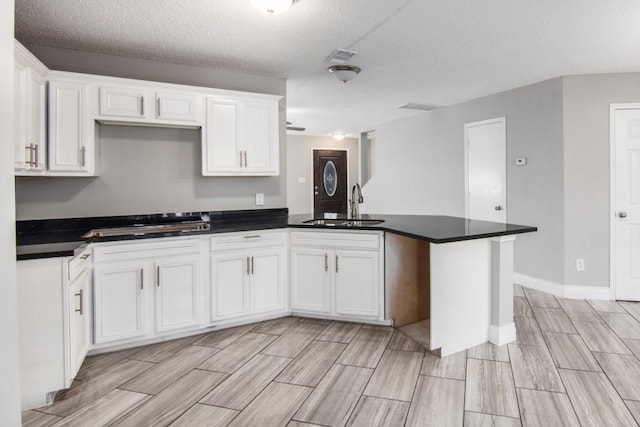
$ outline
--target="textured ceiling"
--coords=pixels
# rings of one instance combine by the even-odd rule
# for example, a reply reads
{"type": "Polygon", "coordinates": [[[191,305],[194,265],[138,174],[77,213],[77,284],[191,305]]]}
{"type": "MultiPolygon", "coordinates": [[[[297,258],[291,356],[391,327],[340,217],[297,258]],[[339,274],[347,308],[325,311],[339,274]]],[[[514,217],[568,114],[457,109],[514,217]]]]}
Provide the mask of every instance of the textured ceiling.
{"type": "Polygon", "coordinates": [[[301,0],[283,15],[269,16],[254,10],[247,0],[16,0],[16,30],[18,39],[26,43],[83,50],[288,78],[288,119],[298,126],[306,126],[309,134],[325,134],[337,131],[358,133],[415,112],[395,109],[398,105],[413,102],[443,106],[562,75],[593,73],[640,71],[640,0],[301,0]],[[324,58],[336,48],[346,48],[360,52],[351,62],[364,70],[349,84],[341,84],[327,73],[324,58]]]}

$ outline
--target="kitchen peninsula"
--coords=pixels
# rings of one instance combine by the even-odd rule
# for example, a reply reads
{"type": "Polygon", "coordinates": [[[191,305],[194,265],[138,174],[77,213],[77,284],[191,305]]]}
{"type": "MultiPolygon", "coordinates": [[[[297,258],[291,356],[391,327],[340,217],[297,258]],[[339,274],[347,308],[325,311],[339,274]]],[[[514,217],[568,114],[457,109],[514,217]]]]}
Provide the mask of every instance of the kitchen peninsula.
{"type": "MultiPolygon", "coordinates": [[[[31,331],[27,320],[21,324],[21,336],[32,337],[21,342],[23,358],[29,358],[41,334],[47,334],[49,348],[39,349],[29,362],[44,365],[43,350],[49,355],[49,371],[57,366],[65,374],[53,375],[50,382],[34,381],[40,389],[23,384],[23,403],[32,407],[43,404],[44,393],[68,387],[88,351],[101,352],[146,344],[202,332],[291,315],[396,326],[408,322],[407,307],[421,306],[420,315],[430,317],[430,348],[445,356],[488,341],[501,345],[516,339],[513,321],[513,244],[516,234],[534,232],[537,228],[443,216],[363,215],[356,220],[339,219],[321,224],[309,215],[288,215],[288,209],[188,213],[24,221],[17,222],[17,244],[21,319],[48,317],[47,327],[31,331]],[[63,304],[42,303],[42,294],[55,299],[57,292],[63,304]],[[83,341],[82,345],[52,342],[51,337],[83,341]],[[107,235],[87,238],[83,236],[97,228],[107,235]],[[164,230],[166,225],[180,225],[180,231],[164,230]],[[183,229],[184,224],[196,224],[192,231],[183,229]],[[70,361],[68,348],[78,349],[70,361]],[[422,287],[419,294],[406,285],[422,287]],[[41,310],[36,317],[31,312],[36,308],[41,310]],[[75,316],[85,316],[74,323],[75,316]]],[[[41,378],[42,370],[30,370],[41,378]]],[[[23,383],[31,377],[23,373],[23,383]]]]}

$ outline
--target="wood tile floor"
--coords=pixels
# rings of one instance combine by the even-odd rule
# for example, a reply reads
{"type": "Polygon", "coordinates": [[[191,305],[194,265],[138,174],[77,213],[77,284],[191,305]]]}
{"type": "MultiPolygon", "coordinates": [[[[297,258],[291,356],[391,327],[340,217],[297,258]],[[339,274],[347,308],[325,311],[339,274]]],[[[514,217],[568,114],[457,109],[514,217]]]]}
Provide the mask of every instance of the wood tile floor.
{"type": "Polygon", "coordinates": [[[72,388],[60,393],[53,405],[22,413],[24,426],[289,426],[580,426],[636,426],[640,420],[640,303],[566,300],[515,285],[515,301],[518,342],[498,348],[489,343],[440,360],[400,331],[385,327],[289,317],[87,358],[72,388]]]}

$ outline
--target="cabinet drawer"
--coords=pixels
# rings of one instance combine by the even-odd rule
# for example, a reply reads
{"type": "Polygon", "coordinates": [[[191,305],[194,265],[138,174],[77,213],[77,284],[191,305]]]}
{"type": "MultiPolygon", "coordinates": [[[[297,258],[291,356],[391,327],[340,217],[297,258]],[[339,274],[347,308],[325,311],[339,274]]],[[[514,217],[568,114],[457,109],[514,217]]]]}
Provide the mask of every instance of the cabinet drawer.
{"type": "Polygon", "coordinates": [[[380,235],[371,233],[357,232],[331,232],[323,230],[314,232],[291,232],[291,245],[306,246],[345,248],[355,248],[378,249],[380,244],[380,235]]]}
{"type": "Polygon", "coordinates": [[[106,262],[124,260],[129,260],[133,258],[151,258],[161,256],[179,255],[183,254],[198,253],[200,249],[200,240],[196,238],[194,239],[170,239],[158,241],[140,241],[124,243],[110,244],[97,244],[94,250],[94,256],[95,262],[106,262]]]}
{"type": "Polygon", "coordinates": [[[76,252],[78,253],[68,260],[68,278],[69,282],[74,281],[87,267],[91,265],[91,257],[92,253],[91,249],[88,245],[76,252]]]}
{"type": "Polygon", "coordinates": [[[238,233],[225,233],[210,239],[211,251],[219,251],[231,249],[246,249],[269,246],[286,245],[287,239],[286,231],[273,231],[257,230],[238,233]]]}

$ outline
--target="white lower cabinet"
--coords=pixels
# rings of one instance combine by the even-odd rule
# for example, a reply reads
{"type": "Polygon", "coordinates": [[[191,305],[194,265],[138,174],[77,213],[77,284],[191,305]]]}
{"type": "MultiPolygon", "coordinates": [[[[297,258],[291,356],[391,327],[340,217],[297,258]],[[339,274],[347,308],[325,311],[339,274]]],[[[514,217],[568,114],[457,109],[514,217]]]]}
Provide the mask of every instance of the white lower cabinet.
{"type": "Polygon", "coordinates": [[[329,271],[330,256],[331,250],[319,248],[306,248],[294,247],[291,251],[291,308],[310,312],[331,313],[331,278],[332,274],[329,271]]]}
{"type": "Polygon", "coordinates": [[[156,326],[156,332],[162,332],[198,325],[199,321],[198,305],[199,287],[199,255],[156,261],[156,286],[155,290],[156,326]]]}
{"type": "Polygon", "coordinates": [[[278,311],[285,311],[287,306],[286,286],[287,282],[286,267],[287,263],[286,234],[268,234],[264,235],[236,235],[229,238],[224,237],[214,238],[214,251],[211,257],[211,321],[221,320],[278,311]],[[219,247],[232,247],[237,249],[216,249],[219,247]],[[276,242],[282,241],[280,245],[267,246],[276,242]]]}
{"type": "Polygon", "coordinates": [[[68,301],[69,317],[69,368],[68,380],[69,384],[73,381],[83,362],[88,352],[91,345],[91,300],[90,296],[91,288],[91,269],[86,269],[83,273],[69,285],[68,301]]]}
{"type": "Polygon", "coordinates": [[[253,313],[266,312],[285,309],[285,296],[286,252],[285,248],[267,248],[252,251],[250,255],[251,259],[250,287],[251,303],[251,308],[253,313]]]}
{"type": "Polygon", "coordinates": [[[94,339],[97,344],[144,336],[146,332],[143,297],[145,290],[151,283],[145,284],[145,262],[132,262],[124,263],[97,265],[94,270],[95,335],[94,339]]]}
{"type": "Polygon", "coordinates": [[[343,317],[349,320],[384,320],[383,299],[384,287],[381,280],[383,276],[383,255],[379,243],[380,237],[375,234],[314,231],[316,232],[292,232],[291,265],[291,307],[293,313],[310,314],[316,313],[338,318],[343,317]]]}
{"type": "Polygon", "coordinates": [[[241,316],[249,313],[248,282],[249,260],[244,251],[215,254],[211,256],[211,279],[212,283],[211,292],[211,310],[212,320],[241,316]]]}
{"type": "Polygon", "coordinates": [[[379,292],[380,288],[379,269],[379,251],[345,250],[335,250],[335,312],[339,315],[379,316],[379,292]]]}

